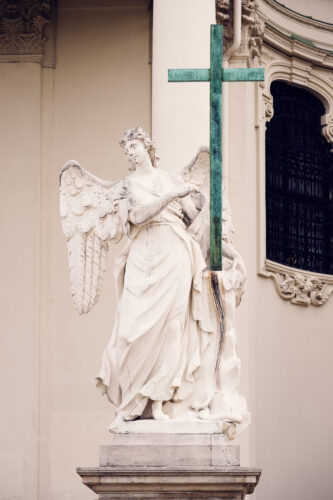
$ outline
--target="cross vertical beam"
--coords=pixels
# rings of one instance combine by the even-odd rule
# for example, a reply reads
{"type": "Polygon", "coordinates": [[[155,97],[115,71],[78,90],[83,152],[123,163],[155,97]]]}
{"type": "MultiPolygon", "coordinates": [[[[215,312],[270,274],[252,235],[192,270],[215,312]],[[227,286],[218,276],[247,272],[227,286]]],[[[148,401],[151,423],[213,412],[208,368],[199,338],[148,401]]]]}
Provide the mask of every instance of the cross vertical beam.
{"type": "Polygon", "coordinates": [[[222,25],[211,25],[210,30],[210,59],[211,63],[210,70],[210,229],[210,268],[213,270],[222,270],[222,53],[223,31],[222,25]]]}
{"type": "Polygon", "coordinates": [[[223,32],[222,25],[211,25],[210,33],[211,37],[210,54],[210,68],[184,69],[168,69],[168,82],[210,82],[210,266],[211,270],[218,271],[222,269],[222,81],[228,82],[247,81],[264,81],[264,68],[222,68],[222,54],[223,32]]]}

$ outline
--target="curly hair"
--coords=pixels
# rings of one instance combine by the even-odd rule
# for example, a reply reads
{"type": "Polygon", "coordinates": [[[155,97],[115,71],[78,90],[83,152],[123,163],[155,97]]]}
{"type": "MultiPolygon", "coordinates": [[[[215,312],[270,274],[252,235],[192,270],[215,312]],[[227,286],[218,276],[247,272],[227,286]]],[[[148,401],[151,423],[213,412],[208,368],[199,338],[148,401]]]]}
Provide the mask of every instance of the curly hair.
{"type": "Polygon", "coordinates": [[[135,140],[141,141],[144,145],[149,154],[153,167],[158,167],[159,158],[156,153],[156,148],[155,144],[151,139],[149,135],[140,127],[136,127],[138,128],[129,129],[125,132],[120,141],[119,144],[124,148],[127,142],[135,140]]]}

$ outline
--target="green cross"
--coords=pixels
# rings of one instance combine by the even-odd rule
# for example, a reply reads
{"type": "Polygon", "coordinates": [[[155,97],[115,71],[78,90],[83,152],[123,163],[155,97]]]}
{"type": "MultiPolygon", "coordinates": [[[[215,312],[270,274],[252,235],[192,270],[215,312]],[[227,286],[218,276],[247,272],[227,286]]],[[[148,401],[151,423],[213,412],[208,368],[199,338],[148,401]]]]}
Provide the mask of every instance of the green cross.
{"type": "Polygon", "coordinates": [[[168,69],[168,82],[197,82],[206,81],[210,82],[210,265],[212,270],[222,270],[222,81],[228,82],[243,81],[264,81],[264,68],[230,68],[222,69],[222,60],[223,30],[222,25],[211,25],[210,30],[210,69],[168,69]]]}

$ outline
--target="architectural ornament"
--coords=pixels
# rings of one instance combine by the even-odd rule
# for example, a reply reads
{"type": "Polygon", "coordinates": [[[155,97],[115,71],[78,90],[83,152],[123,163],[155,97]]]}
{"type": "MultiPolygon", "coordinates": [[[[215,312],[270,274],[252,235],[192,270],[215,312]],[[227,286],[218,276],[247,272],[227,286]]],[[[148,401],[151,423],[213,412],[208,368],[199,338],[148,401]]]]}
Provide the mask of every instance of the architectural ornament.
{"type": "Polygon", "coordinates": [[[327,114],[322,117],[322,133],[327,142],[331,143],[331,152],[333,152],[333,113],[328,115],[327,114]]]}
{"type": "MultiPolygon", "coordinates": [[[[241,45],[239,49],[236,53],[237,58],[243,59],[250,66],[256,65],[262,53],[262,44],[265,25],[258,17],[258,4],[257,0],[241,0],[242,14],[242,26],[241,45]]],[[[216,22],[224,25],[224,42],[223,40],[225,51],[231,45],[233,38],[233,0],[216,0],[216,22]]]]}
{"type": "Polygon", "coordinates": [[[54,51],[55,29],[56,0],[0,0],[0,62],[39,62],[46,66],[54,67],[54,51]]]}
{"type": "Polygon", "coordinates": [[[301,23],[312,28],[320,30],[329,31],[333,33],[333,25],[317,19],[313,18],[314,17],[304,15],[294,10],[287,7],[281,2],[274,0],[260,0],[266,4],[274,10],[279,13],[283,15],[287,15],[289,19],[297,23],[301,23]]]}
{"type": "Polygon", "coordinates": [[[325,304],[333,292],[333,276],[326,275],[322,275],[292,268],[275,263],[270,261],[266,261],[266,269],[270,277],[274,279],[279,295],[284,299],[290,300],[292,304],[307,306],[312,305],[319,306],[325,304]]]}
{"type": "Polygon", "coordinates": [[[223,24],[228,22],[230,18],[230,2],[232,2],[232,0],[216,0],[216,20],[218,24],[223,24]]]}

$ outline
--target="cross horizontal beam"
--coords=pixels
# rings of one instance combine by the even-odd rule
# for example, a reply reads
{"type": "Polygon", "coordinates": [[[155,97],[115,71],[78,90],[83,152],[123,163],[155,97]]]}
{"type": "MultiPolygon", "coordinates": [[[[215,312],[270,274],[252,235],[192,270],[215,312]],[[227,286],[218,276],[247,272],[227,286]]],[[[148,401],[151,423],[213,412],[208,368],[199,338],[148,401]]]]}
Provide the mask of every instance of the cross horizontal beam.
{"type": "Polygon", "coordinates": [[[264,81],[264,68],[223,68],[223,29],[222,25],[211,25],[210,50],[210,68],[182,69],[168,69],[168,82],[209,82],[210,92],[210,269],[216,271],[222,270],[222,86],[222,82],[237,82],[264,81]]]}
{"type": "MultiPolygon", "coordinates": [[[[222,70],[222,81],[226,82],[247,81],[264,81],[264,68],[226,68],[222,70]]],[[[210,69],[168,69],[168,82],[200,82],[204,81],[209,82],[210,80],[210,69]]]]}

